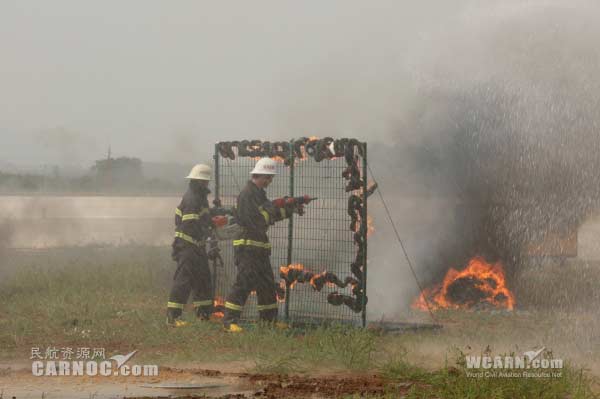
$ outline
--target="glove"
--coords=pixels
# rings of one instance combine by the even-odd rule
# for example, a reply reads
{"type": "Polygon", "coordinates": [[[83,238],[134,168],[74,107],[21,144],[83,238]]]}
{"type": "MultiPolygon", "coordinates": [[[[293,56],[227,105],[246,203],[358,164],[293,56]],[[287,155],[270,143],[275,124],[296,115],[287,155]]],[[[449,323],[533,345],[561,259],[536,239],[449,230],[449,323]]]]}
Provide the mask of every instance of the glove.
{"type": "Polygon", "coordinates": [[[227,216],[215,216],[211,219],[214,227],[218,228],[226,226],[228,224],[228,220],[227,216]]]}

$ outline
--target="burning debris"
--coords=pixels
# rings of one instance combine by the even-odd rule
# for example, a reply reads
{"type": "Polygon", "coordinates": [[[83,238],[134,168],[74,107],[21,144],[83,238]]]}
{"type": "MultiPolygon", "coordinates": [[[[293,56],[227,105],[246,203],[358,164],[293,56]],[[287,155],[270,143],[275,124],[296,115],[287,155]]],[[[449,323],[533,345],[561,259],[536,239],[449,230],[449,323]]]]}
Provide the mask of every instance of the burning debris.
{"type": "Polygon", "coordinates": [[[337,292],[333,292],[328,295],[327,298],[328,303],[334,306],[339,306],[343,304],[347,306],[352,310],[357,313],[361,312],[363,306],[362,301],[362,297],[354,297],[346,295],[340,294],[337,292]]]}
{"type": "Polygon", "coordinates": [[[213,311],[212,316],[216,318],[222,318],[224,317],[225,307],[225,301],[223,297],[219,296],[216,296],[213,302],[213,311]]]}
{"type": "Polygon", "coordinates": [[[353,158],[356,147],[362,157],[364,153],[364,149],[358,140],[345,138],[336,140],[330,137],[320,139],[316,137],[303,137],[296,140],[292,143],[285,141],[274,142],[254,140],[231,141],[218,143],[218,150],[220,155],[224,158],[234,160],[238,157],[248,157],[255,158],[268,157],[284,163],[288,166],[291,162],[291,156],[292,152],[295,159],[303,160],[312,157],[315,161],[320,162],[326,159],[333,159],[341,157],[353,158]]]}
{"type": "Polygon", "coordinates": [[[479,305],[490,305],[494,307],[512,310],[515,304],[514,294],[507,288],[504,270],[501,263],[490,264],[480,257],[474,257],[469,262],[466,268],[460,271],[453,268],[449,270],[444,278],[443,282],[432,287],[424,290],[411,307],[421,310],[456,309],[469,309],[479,305]]]}
{"type": "Polygon", "coordinates": [[[346,305],[356,312],[362,311],[362,297],[363,293],[360,281],[351,276],[346,277],[343,281],[335,274],[327,271],[317,274],[304,269],[304,266],[300,264],[292,264],[292,265],[280,267],[280,276],[285,286],[291,289],[298,283],[309,283],[315,291],[320,292],[324,286],[343,288],[350,286],[352,294],[356,297],[340,294],[336,291],[327,295],[327,302],[335,306],[346,305]]]}
{"type": "Polygon", "coordinates": [[[297,283],[310,283],[315,290],[319,292],[326,284],[332,287],[336,286],[342,288],[346,288],[349,284],[353,287],[359,285],[359,281],[351,276],[346,277],[342,282],[335,274],[327,271],[317,274],[304,269],[304,266],[300,264],[292,264],[292,265],[280,267],[280,276],[284,281],[286,285],[292,287],[297,283]]]}

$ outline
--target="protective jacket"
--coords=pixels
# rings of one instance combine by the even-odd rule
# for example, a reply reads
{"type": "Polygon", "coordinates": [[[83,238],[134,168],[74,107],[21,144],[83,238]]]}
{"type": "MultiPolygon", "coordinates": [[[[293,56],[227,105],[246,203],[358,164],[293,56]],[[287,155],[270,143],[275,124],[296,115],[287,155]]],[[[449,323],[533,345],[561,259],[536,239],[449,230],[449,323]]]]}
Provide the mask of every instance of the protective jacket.
{"type": "Polygon", "coordinates": [[[238,223],[243,227],[243,231],[238,239],[234,240],[233,244],[237,251],[249,246],[255,249],[261,249],[270,254],[271,247],[267,233],[268,227],[278,221],[282,220],[291,216],[293,212],[293,208],[277,208],[273,206],[272,202],[268,200],[265,190],[255,185],[252,181],[249,181],[239,194],[237,201],[237,213],[238,223]]]}
{"type": "Polygon", "coordinates": [[[175,211],[175,237],[172,246],[173,250],[172,255],[175,261],[184,248],[191,246],[198,250],[198,252],[205,252],[205,243],[210,233],[211,225],[211,212],[207,197],[210,192],[208,188],[200,186],[194,188],[189,187],[175,211]]]}

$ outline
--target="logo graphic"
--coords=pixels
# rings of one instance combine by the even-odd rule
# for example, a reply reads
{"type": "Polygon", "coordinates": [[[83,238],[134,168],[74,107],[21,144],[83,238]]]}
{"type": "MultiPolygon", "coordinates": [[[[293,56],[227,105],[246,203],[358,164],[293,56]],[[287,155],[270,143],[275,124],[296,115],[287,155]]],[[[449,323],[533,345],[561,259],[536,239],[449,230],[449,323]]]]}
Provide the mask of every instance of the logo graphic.
{"type": "Polygon", "coordinates": [[[537,358],[545,349],[545,347],[543,347],[538,351],[530,351],[524,352],[524,356],[527,356],[529,360],[529,362],[531,362],[537,358]]]}
{"type": "Polygon", "coordinates": [[[31,352],[32,368],[32,375],[37,376],[94,376],[98,375],[103,376],[158,376],[158,365],[127,365],[126,363],[132,359],[137,352],[136,350],[124,355],[118,354],[106,359],[104,348],[70,348],[62,348],[48,347],[43,351],[38,348],[32,348],[31,352]]]}
{"type": "Polygon", "coordinates": [[[134,350],[134,351],[126,355],[117,355],[113,356],[108,360],[115,360],[117,363],[117,369],[120,369],[123,364],[124,364],[132,357],[137,353],[137,350],[134,350]]]}
{"type": "Polygon", "coordinates": [[[475,356],[465,355],[465,361],[468,377],[484,377],[527,378],[536,377],[541,378],[562,377],[563,360],[554,358],[550,352],[547,352],[545,346],[540,349],[536,350],[531,350],[524,352],[522,356],[493,356],[489,355],[483,356],[475,356]]]}

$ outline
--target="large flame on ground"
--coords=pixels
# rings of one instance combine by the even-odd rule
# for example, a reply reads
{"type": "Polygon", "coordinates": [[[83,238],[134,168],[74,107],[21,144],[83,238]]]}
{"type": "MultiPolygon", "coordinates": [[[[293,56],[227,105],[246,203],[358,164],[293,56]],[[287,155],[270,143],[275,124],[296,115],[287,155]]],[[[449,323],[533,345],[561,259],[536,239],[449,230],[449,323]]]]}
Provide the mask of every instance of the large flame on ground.
{"type": "Polygon", "coordinates": [[[500,262],[493,264],[487,263],[482,257],[474,257],[469,262],[466,268],[460,271],[452,268],[448,271],[442,283],[424,290],[411,306],[414,308],[427,311],[429,306],[430,310],[447,309],[467,309],[479,304],[488,304],[500,308],[512,310],[515,304],[514,294],[507,288],[504,270],[500,262]]]}

